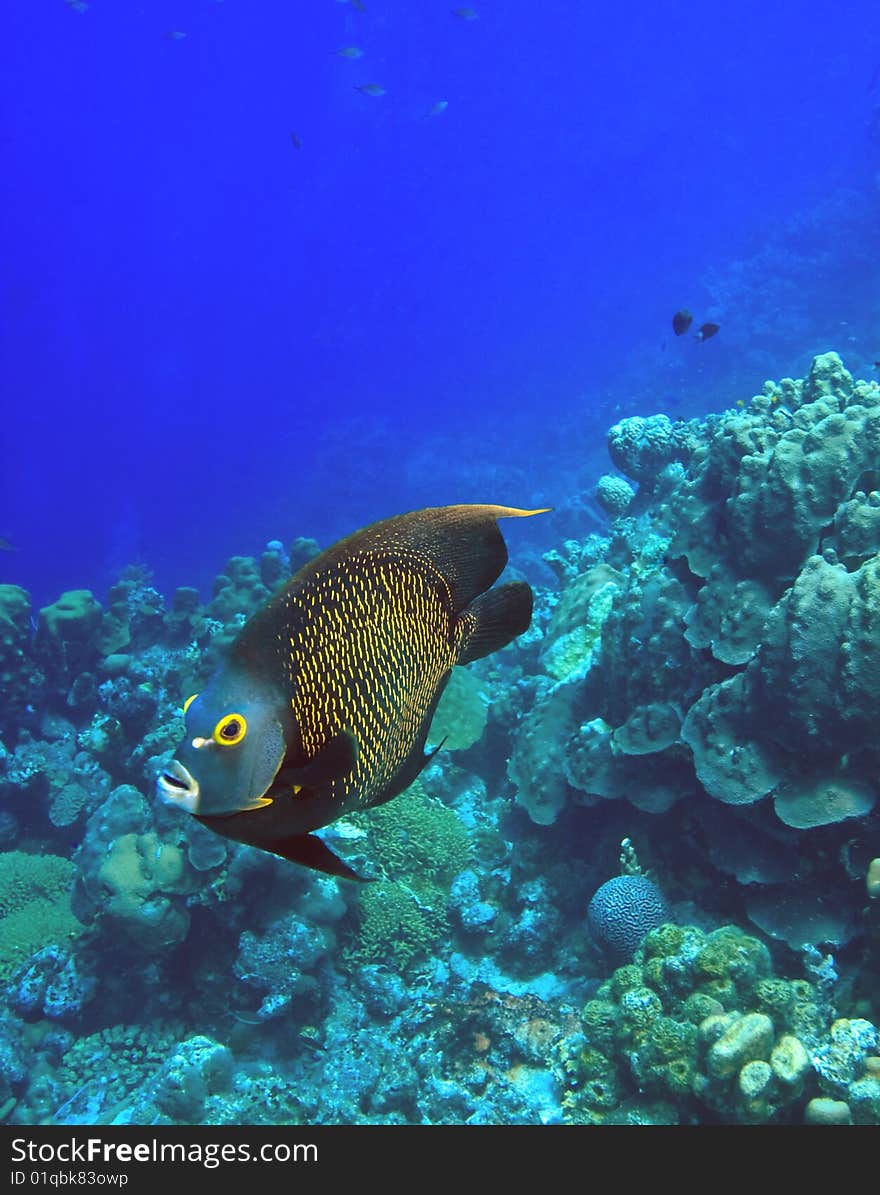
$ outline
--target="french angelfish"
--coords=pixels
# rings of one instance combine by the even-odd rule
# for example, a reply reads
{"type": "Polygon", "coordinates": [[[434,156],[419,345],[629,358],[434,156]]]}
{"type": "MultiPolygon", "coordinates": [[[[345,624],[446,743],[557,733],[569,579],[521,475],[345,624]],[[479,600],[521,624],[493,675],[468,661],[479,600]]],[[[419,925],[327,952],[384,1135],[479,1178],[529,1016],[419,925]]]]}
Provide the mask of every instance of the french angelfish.
{"type": "Polygon", "coordinates": [[[529,628],[533,596],[528,583],[517,581],[491,588],[505,567],[508,553],[496,519],[544,513],[494,505],[460,505],[422,510],[379,522],[347,537],[309,562],[247,623],[203,691],[184,702],[186,732],[174,759],[156,781],[158,798],[189,813],[215,832],[328,874],[360,879],[314,832],[352,811],[382,804],[408,788],[426,764],[425,743],[435,709],[455,664],[466,664],[500,649],[529,628]]]}

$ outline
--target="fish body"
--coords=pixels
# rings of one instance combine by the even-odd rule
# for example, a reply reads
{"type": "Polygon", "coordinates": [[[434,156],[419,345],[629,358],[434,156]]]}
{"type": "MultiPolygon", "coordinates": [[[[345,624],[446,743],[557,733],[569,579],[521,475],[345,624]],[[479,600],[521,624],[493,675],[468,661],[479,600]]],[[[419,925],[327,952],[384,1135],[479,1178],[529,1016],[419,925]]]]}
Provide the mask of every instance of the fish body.
{"type": "Polygon", "coordinates": [[[0,536],[0,551],[13,552],[18,550],[16,546],[8,539],[6,537],[0,536]]]}
{"type": "Polygon", "coordinates": [[[698,340],[703,341],[707,340],[715,336],[721,328],[719,324],[711,322],[705,322],[698,330],[695,336],[698,340]]]}
{"type": "Polygon", "coordinates": [[[507,550],[496,520],[539,513],[500,506],[463,506],[426,509],[381,522],[350,536],[305,565],[247,624],[203,692],[185,702],[186,733],[174,759],[156,781],[159,798],[192,814],[215,832],[331,874],[357,878],[313,832],[352,811],[383,804],[408,787],[426,764],[425,744],[433,715],[453,667],[492,653],[526,630],[531,620],[532,592],[524,581],[492,587],[506,564],[507,550]]]}
{"type": "Polygon", "coordinates": [[[472,21],[478,19],[478,15],[477,11],[469,7],[461,7],[451,10],[453,15],[464,21],[472,21]]]}
{"type": "Polygon", "coordinates": [[[437,116],[445,112],[448,107],[448,100],[438,100],[425,112],[424,119],[429,119],[437,116]]]}
{"type": "Polygon", "coordinates": [[[364,52],[361,48],[354,46],[345,46],[334,52],[337,56],[351,60],[356,60],[364,57],[364,52]]]}
{"type": "Polygon", "coordinates": [[[680,336],[686,333],[692,324],[693,317],[691,313],[688,309],[681,309],[674,314],[672,321],[673,330],[676,336],[680,336]]]}
{"type": "Polygon", "coordinates": [[[290,140],[293,147],[297,150],[301,150],[302,144],[300,139],[296,132],[291,130],[289,134],[290,140]]]}
{"type": "Polygon", "coordinates": [[[370,84],[358,85],[354,88],[365,95],[373,98],[377,98],[386,94],[386,89],[379,84],[369,83],[370,84]]]}

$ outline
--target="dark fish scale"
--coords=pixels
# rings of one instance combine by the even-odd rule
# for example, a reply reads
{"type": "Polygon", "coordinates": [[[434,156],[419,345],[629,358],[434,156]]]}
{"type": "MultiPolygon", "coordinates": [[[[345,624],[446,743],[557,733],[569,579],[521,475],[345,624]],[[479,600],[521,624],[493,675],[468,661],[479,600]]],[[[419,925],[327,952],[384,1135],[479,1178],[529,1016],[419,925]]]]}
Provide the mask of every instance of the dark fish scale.
{"type": "Polygon", "coordinates": [[[450,588],[431,560],[411,551],[373,551],[352,556],[313,576],[306,587],[291,595],[287,613],[296,630],[289,636],[291,650],[288,674],[293,686],[291,704],[305,756],[311,758],[343,729],[352,733],[359,744],[359,757],[353,773],[332,782],[330,795],[343,801],[354,794],[363,805],[383,790],[407,758],[434,699],[438,685],[456,662],[463,636],[470,628],[467,618],[455,621],[450,588]]]}

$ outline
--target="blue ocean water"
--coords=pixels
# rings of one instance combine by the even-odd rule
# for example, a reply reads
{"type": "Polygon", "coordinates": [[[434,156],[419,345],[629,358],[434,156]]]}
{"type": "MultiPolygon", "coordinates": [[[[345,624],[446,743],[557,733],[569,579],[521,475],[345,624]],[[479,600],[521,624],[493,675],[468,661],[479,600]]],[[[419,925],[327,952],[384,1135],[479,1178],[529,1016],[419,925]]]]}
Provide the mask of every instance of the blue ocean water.
{"type": "MultiPolygon", "coordinates": [[[[742,702],[801,686],[809,703],[811,669],[778,635],[779,602],[796,603],[804,559],[868,568],[880,461],[841,454],[840,492],[805,469],[794,487],[820,494],[803,516],[795,501],[741,515],[749,474],[705,479],[715,418],[755,411],[756,429],[729,435],[760,454],[786,434],[785,420],[836,394],[840,407],[867,405],[880,368],[880,41],[874,6],[160,0],[152,5],[59,1],[3,6],[0,135],[6,184],[0,217],[0,828],[9,869],[47,852],[76,867],[76,947],[38,941],[8,948],[0,1112],[12,1123],[152,1117],[184,1122],[598,1123],[604,1118],[802,1121],[809,1100],[837,1101],[866,1123],[877,1115],[876,905],[865,905],[864,871],[880,851],[860,728],[878,694],[872,680],[839,682],[814,761],[772,771],[807,721],[766,745],[746,717],[696,726],[724,682],[755,667],[767,682],[742,702]],[[447,749],[397,816],[437,865],[432,892],[386,924],[346,882],[218,840],[156,804],[154,777],[173,756],[188,684],[220,660],[247,617],[311,550],[381,518],[450,503],[497,503],[553,511],[503,528],[517,572],[537,593],[534,629],[515,647],[473,666],[457,722],[487,728],[447,749]],[[727,923],[794,953],[761,957],[737,1003],[707,961],[700,1049],[713,1049],[732,1024],[709,1016],[774,1016],[774,1041],[736,1059],[713,1055],[712,1076],[776,1068],[754,1091],[705,1096],[691,1074],[671,1076],[696,1028],[630,1090],[622,1069],[602,1071],[588,1018],[571,1027],[604,977],[586,926],[590,896],[617,870],[619,841],[654,839],[659,823],[675,844],[645,865],[675,904],[675,921],[708,936],[727,923]],[[817,889],[840,879],[852,932],[769,929],[753,889],[777,891],[766,844],[805,833],[816,849],[803,882],[817,889]],[[732,648],[698,586],[744,542],[799,543],[802,555],[775,572],[756,551],[716,607],[744,598],[771,630],[732,648]],[[801,951],[819,1007],[852,1025],[845,1049],[753,985],[796,982],[801,951]],[[670,799],[640,789],[642,773],[583,778],[584,729],[601,721],[595,751],[661,759],[670,799]],[[721,753],[752,751],[774,776],[760,788],[725,789],[694,744],[709,738],[721,753]],[[791,788],[821,781],[855,793],[846,813],[820,823],[789,812],[791,788]],[[595,494],[599,477],[626,474],[639,492],[633,523],[595,494]],[[158,1074],[199,1074],[177,1105],[134,1098],[158,1074]],[[126,1056],[127,1078],[110,1092],[97,1085],[91,1058],[116,1043],[126,1056]],[[607,433],[621,419],[669,416],[608,458],[607,433]],[[782,1079],[780,1035],[803,1041],[813,1071],[782,1079]],[[130,991],[109,976],[137,939],[148,942],[130,991]],[[674,731],[648,740],[632,728],[673,709],[674,731]],[[750,870],[719,860],[721,836],[759,862],[750,870]],[[866,951],[837,984],[832,950],[866,951]],[[835,350],[862,391],[814,359],[835,350]],[[683,813],[701,795],[731,826],[683,813]],[[663,482],[645,445],[661,426],[663,482]],[[456,1006],[441,1027],[412,1011],[456,1006]],[[637,647],[657,663],[640,691],[637,647]],[[795,389],[765,390],[767,379],[814,379],[795,389]],[[670,321],[684,307],[694,324],[683,336],[670,321]],[[407,1073],[386,1077],[406,1041],[407,1073]],[[346,968],[361,967],[361,988],[348,993],[346,968]],[[63,591],[92,591],[55,610],[63,591]]],[[[344,825],[355,860],[397,883],[395,821],[344,825]]],[[[695,938],[657,946],[657,955],[712,952],[695,938]]],[[[870,657],[872,622],[839,634],[870,657]]],[[[874,452],[871,429],[858,425],[851,442],[874,452]]]]}
{"type": "MultiPolygon", "coordinates": [[[[732,393],[731,376],[754,388],[772,372],[801,370],[814,349],[840,346],[873,359],[864,278],[812,276],[809,343],[786,343],[785,246],[736,293],[737,268],[790,221],[845,188],[871,196],[877,163],[877,42],[868,5],[735,4],[697,12],[683,2],[601,13],[573,4],[481,6],[477,20],[460,20],[444,5],[257,4],[210,2],[74,7],[59,3],[7,6],[2,78],[3,144],[9,182],[2,220],[4,445],[2,529],[22,555],[1,562],[6,579],[25,582],[42,603],[72,584],[99,586],[132,558],[146,561],[164,584],[207,584],[224,556],[291,532],[329,537],[401,509],[461,499],[562,503],[556,472],[596,446],[617,403],[631,413],[674,398],[697,411],[714,409],[732,393]],[[669,344],[669,316],[680,305],[721,314],[725,332],[712,346],[669,344]],[[514,470],[531,492],[498,494],[491,468],[514,470]],[[756,338],[770,359],[761,374],[737,366],[756,338]],[[374,82],[388,90],[374,99],[355,89],[374,82]],[[333,53],[350,44],[365,52],[353,61],[333,53]]],[[[869,273],[871,222],[848,247],[845,210],[822,222],[814,237],[825,254],[855,256],[869,273]]]]}

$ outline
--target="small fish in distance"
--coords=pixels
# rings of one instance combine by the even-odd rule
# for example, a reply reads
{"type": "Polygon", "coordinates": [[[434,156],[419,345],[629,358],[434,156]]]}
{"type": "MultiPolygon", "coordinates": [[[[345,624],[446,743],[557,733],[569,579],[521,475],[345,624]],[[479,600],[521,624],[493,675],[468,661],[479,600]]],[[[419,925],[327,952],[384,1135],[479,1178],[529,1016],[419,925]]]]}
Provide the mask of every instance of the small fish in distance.
{"type": "Polygon", "coordinates": [[[89,8],[89,4],[83,0],[65,0],[67,7],[73,11],[82,14],[89,8]]]}
{"type": "Polygon", "coordinates": [[[465,7],[462,7],[451,10],[452,14],[464,21],[472,21],[477,19],[479,14],[473,8],[465,7]]]}
{"type": "Polygon", "coordinates": [[[302,146],[301,140],[298,136],[294,131],[290,131],[289,135],[291,143],[296,150],[301,150],[302,146]]]}
{"type": "Polygon", "coordinates": [[[680,336],[687,332],[692,323],[693,317],[691,312],[687,308],[676,311],[672,320],[672,327],[676,336],[680,336]]]}
{"type": "Polygon", "coordinates": [[[524,580],[495,585],[509,558],[498,520],[544,513],[496,505],[460,505],[416,511],[376,523],[340,541],[309,562],[247,622],[203,690],[184,702],[185,732],[173,758],[157,778],[156,795],[165,803],[191,815],[216,833],[325,873],[351,879],[360,878],[314,832],[352,811],[386,803],[409,787],[432,757],[424,750],[434,713],[454,667],[488,656],[524,633],[531,623],[533,595],[524,580]]]}
{"type": "Polygon", "coordinates": [[[0,536],[0,551],[11,552],[18,551],[18,548],[8,539],[6,537],[0,536]]]}
{"type": "Polygon", "coordinates": [[[718,332],[721,327],[717,323],[707,322],[700,326],[694,337],[700,341],[704,341],[714,337],[718,332]]]}
{"type": "Polygon", "coordinates": [[[380,85],[375,83],[360,85],[356,85],[354,89],[367,96],[374,98],[380,97],[386,94],[386,89],[380,85]]]}
{"type": "Polygon", "coordinates": [[[354,46],[345,46],[333,52],[337,56],[351,60],[361,59],[364,55],[364,51],[358,47],[354,46]]]}
{"type": "Polygon", "coordinates": [[[437,116],[445,112],[448,107],[448,100],[437,100],[425,113],[422,119],[429,119],[437,116]]]}
{"type": "Polygon", "coordinates": [[[179,30],[170,30],[165,33],[166,40],[175,41],[180,41],[186,38],[187,36],[186,32],[179,30]]]}

